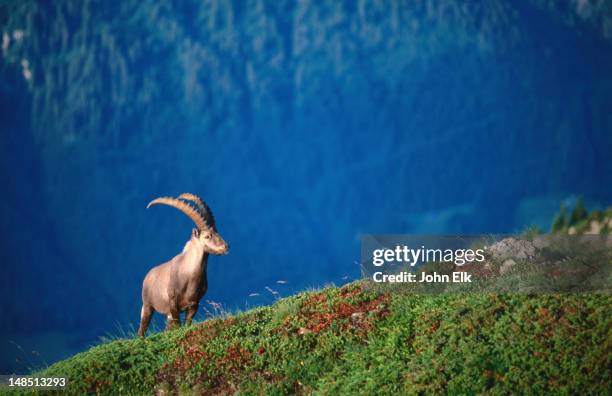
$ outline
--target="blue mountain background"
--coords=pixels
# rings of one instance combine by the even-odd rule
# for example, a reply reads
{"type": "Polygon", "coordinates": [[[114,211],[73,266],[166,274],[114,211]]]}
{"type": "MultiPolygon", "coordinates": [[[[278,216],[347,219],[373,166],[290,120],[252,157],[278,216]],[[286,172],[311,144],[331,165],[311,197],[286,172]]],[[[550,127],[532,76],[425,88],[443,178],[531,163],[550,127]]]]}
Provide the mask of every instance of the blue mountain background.
{"type": "Polygon", "coordinates": [[[557,209],[582,195],[590,208],[610,205],[612,196],[612,5],[599,1],[373,1],[103,1],[14,1],[0,1],[1,56],[0,61],[0,173],[2,184],[0,211],[0,373],[28,371],[83,350],[106,334],[117,335],[138,325],[141,282],[147,270],[179,253],[191,233],[191,221],[174,209],[144,207],[153,197],[193,192],[205,199],[214,212],[220,233],[231,245],[230,255],[210,259],[208,299],[231,311],[267,303],[306,287],[345,283],[359,277],[359,237],[365,233],[509,233],[537,224],[546,231],[557,209]]]}

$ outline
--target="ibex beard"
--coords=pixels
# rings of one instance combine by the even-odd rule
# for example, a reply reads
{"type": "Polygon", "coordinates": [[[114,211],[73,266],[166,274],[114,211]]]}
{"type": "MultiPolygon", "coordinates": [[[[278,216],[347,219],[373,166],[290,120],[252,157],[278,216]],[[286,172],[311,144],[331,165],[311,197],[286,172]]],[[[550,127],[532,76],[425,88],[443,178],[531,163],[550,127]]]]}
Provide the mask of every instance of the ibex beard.
{"type": "Polygon", "coordinates": [[[180,326],[180,312],[186,311],[185,325],[190,325],[199,307],[199,302],[207,290],[207,266],[209,254],[224,255],[229,251],[229,247],[216,230],[215,222],[212,212],[205,202],[194,194],[184,193],[177,198],[165,197],[157,198],[149,203],[147,207],[158,204],[168,205],[179,210],[189,217],[197,226],[192,232],[191,238],[186,244],[182,252],[169,261],[155,267],[150,270],[145,277],[142,288],[142,301],[141,318],[138,335],[144,337],[154,311],[162,314],[167,317],[166,329],[180,326]],[[196,207],[192,206],[190,202],[194,203],[196,207]]]}

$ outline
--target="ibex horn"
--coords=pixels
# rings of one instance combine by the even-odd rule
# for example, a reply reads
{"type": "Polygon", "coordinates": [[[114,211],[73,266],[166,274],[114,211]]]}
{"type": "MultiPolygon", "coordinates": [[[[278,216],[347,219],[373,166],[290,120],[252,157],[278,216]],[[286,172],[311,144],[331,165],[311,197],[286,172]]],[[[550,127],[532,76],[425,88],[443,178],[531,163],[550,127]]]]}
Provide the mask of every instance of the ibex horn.
{"type": "Polygon", "coordinates": [[[167,197],[159,197],[150,202],[147,206],[147,208],[153,205],[160,204],[167,205],[175,208],[179,210],[188,216],[197,226],[199,230],[204,230],[209,228],[202,216],[196,209],[189,204],[185,202],[175,198],[167,197]]]}
{"type": "Polygon", "coordinates": [[[190,193],[182,193],[178,198],[194,202],[197,206],[201,214],[204,219],[209,221],[209,223],[213,228],[215,225],[215,220],[212,212],[208,206],[201,198],[194,194],[190,193]]]}

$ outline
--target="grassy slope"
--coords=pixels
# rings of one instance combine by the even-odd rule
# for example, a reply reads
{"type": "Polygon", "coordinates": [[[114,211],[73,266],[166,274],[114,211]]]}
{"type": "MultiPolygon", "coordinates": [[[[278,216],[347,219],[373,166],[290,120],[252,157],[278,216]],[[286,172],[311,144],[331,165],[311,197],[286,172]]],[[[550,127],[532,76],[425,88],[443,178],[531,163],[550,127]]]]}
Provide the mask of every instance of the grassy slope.
{"type": "Polygon", "coordinates": [[[387,394],[408,393],[493,393],[536,394],[553,393],[610,394],[612,358],[612,296],[608,294],[556,295],[490,295],[460,294],[440,296],[420,296],[408,294],[381,294],[365,289],[360,282],[343,287],[303,293],[279,301],[272,306],[253,310],[234,317],[208,320],[193,326],[140,339],[119,340],[93,348],[48,368],[42,375],[66,375],[71,379],[70,394],[149,394],[162,390],[186,393],[228,394],[240,389],[244,394],[284,394],[289,392],[335,394],[344,393],[387,394]]]}
{"type": "MultiPolygon", "coordinates": [[[[279,301],[272,306],[256,309],[233,317],[211,319],[190,327],[153,335],[145,339],[129,339],[110,342],[55,364],[38,375],[70,377],[70,394],[231,394],[238,390],[246,394],[320,393],[325,394],[440,394],[612,394],[612,295],[603,293],[540,295],[485,293],[472,294],[416,295],[396,290],[391,294],[364,288],[365,283],[358,282],[344,287],[303,293],[279,301]]],[[[588,213],[580,201],[568,215],[563,208],[553,223],[553,231],[561,233],[582,233],[595,228],[602,234],[608,234],[612,225],[612,208],[588,213]]],[[[609,279],[609,272],[599,271],[597,276],[609,279]]]]}

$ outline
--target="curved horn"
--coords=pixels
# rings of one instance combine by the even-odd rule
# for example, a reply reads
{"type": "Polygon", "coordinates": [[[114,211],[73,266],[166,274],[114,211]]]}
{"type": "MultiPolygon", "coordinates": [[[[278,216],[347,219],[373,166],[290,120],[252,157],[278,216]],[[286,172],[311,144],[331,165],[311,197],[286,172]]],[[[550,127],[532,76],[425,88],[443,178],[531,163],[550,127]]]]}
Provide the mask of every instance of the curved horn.
{"type": "Polygon", "coordinates": [[[185,202],[175,198],[167,197],[159,197],[150,202],[147,206],[147,208],[153,205],[160,204],[167,205],[175,208],[179,210],[185,214],[197,225],[198,229],[203,230],[209,228],[201,214],[193,207],[189,204],[185,202]]]}
{"type": "Polygon", "coordinates": [[[208,205],[199,197],[197,195],[190,193],[182,193],[178,198],[194,202],[197,206],[202,216],[206,221],[207,219],[209,223],[213,228],[215,225],[215,220],[212,212],[208,205]]]}

